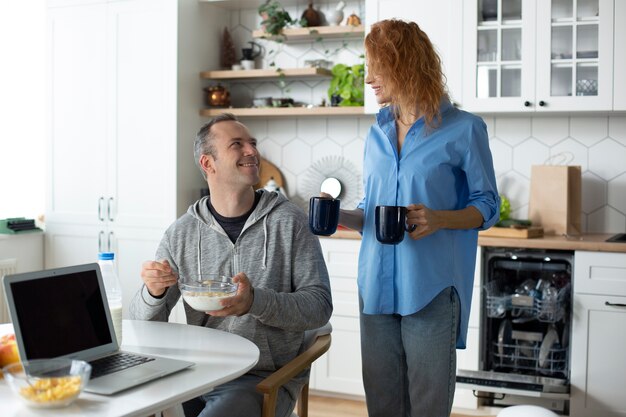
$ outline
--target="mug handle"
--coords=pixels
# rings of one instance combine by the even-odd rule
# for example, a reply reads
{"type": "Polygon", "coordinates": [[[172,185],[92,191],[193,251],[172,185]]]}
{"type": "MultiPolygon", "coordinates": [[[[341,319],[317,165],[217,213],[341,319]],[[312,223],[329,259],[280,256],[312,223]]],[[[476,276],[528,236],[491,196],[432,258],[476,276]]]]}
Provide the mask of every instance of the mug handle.
{"type": "Polygon", "coordinates": [[[404,227],[406,232],[411,233],[417,228],[417,225],[414,224],[409,226],[409,225],[406,224],[406,219],[405,221],[405,227],[404,227]]]}

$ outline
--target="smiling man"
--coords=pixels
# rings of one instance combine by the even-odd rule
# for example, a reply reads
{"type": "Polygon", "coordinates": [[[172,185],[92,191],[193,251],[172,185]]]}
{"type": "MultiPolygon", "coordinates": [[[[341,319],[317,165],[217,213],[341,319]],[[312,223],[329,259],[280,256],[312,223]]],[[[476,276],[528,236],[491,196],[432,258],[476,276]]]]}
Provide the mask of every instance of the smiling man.
{"type": "MultiPolygon", "coordinates": [[[[330,318],[332,306],[328,274],[317,237],[309,232],[307,218],[302,210],[290,202],[281,194],[252,188],[259,180],[259,154],[256,140],[244,125],[231,114],[225,113],[206,123],[197,134],[194,146],[194,158],[209,186],[209,195],[197,201],[166,232],[157,251],[155,261],[144,261],[141,274],[144,285],[135,296],[130,307],[131,317],[137,319],[167,321],[180,296],[177,279],[204,280],[209,273],[229,276],[239,284],[236,296],[221,301],[223,309],[206,313],[195,311],[185,302],[186,323],[219,329],[240,335],[254,342],[260,350],[259,362],[250,372],[235,380],[217,387],[212,391],[184,404],[186,416],[222,416],[241,417],[261,416],[263,396],[254,389],[260,381],[295,357],[300,349],[304,331],[323,326],[330,318]]],[[[288,416],[294,408],[296,397],[307,376],[302,375],[289,383],[280,391],[276,416],[288,416]]]]}

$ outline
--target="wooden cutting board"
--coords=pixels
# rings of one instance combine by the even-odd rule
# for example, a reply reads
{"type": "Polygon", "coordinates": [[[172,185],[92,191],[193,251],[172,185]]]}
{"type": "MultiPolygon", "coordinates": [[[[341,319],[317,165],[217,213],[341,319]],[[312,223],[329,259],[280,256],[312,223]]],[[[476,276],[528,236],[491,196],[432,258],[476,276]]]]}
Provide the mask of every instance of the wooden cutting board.
{"type": "Polygon", "coordinates": [[[490,229],[484,230],[479,232],[479,236],[490,237],[515,238],[537,238],[543,236],[543,228],[536,226],[532,226],[527,228],[518,228],[496,227],[491,227],[490,229]]]}
{"type": "Polygon", "coordinates": [[[281,189],[284,189],[284,180],[282,175],[279,170],[274,164],[269,161],[265,159],[261,158],[260,165],[260,171],[259,173],[260,177],[260,181],[253,187],[256,189],[263,188],[272,177],[274,180],[281,189]]]}

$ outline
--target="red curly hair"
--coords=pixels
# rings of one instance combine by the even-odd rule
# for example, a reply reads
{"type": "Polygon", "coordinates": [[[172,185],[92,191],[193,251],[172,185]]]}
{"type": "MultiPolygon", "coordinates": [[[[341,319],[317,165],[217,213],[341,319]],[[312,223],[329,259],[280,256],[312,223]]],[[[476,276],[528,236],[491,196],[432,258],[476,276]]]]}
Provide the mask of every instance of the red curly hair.
{"type": "Polygon", "coordinates": [[[396,120],[402,120],[410,114],[424,116],[428,128],[436,128],[441,120],[439,108],[441,100],[446,94],[445,84],[441,60],[428,37],[419,27],[416,23],[393,19],[380,21],[372,25],[370,33],[365,37],[365,48],[369,71],[374,75],[381,76],[384,82],[384,87],[387,94],[391,99],[396,120]]]}

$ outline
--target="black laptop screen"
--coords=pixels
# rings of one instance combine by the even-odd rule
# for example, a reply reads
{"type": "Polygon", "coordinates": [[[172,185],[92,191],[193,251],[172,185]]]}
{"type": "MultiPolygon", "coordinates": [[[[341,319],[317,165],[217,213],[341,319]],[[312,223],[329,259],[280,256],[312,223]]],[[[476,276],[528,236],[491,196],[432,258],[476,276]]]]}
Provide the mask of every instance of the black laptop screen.
{"type": "Polygon", "coordinates": [[[107,344],[112,342],[102,296],[99,289],[97,274],[95,270],[81,272],[11,283],[16,313],[20,324],[24,348],[27,359],[49,358],[68,355],[73,353],[107,344]]]}

